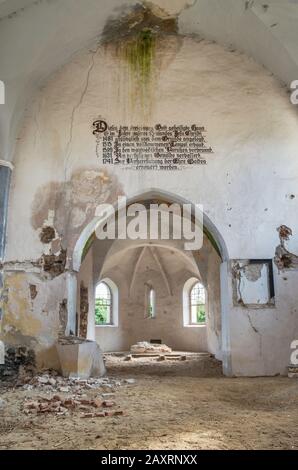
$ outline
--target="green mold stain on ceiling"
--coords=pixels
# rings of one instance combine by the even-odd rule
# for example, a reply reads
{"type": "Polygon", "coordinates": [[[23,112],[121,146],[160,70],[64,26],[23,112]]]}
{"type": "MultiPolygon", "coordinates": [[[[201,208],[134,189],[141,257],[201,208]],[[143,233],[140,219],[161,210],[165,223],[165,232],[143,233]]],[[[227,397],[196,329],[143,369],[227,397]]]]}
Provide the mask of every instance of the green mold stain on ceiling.
{"type": "Polygon", "coordinates": [[[147,28],[137,34],[135,38],[130,39],[126,44],[124,50],[125,57],[131,69],[136,75],[143,84],[145,84],[150,81],[155,55],[156,39],[155,35],[151,30],[147,28]]]}
{"type": "Polygon", "coordinates": [[[158,73],[157,57],[158,47],[160,53],[160,44],[164,36],[177,35],[178,31],[177,22],[177,18],[168,15],[162,10],[156,8],[152,9],[147,3],[137,5],[124,14],[108,21],[104,30],[102,39],[104,44],[114,44],[116,48],[117,54],[128,66],[127,75],[122,77],[123,83],[130,83],[130,90],[127,97],[130,101],[131,109],[135,109],[138,104],[140,107],[143,115],[150,114],[150,110],[154,99],[155,79],[158,73]]]}

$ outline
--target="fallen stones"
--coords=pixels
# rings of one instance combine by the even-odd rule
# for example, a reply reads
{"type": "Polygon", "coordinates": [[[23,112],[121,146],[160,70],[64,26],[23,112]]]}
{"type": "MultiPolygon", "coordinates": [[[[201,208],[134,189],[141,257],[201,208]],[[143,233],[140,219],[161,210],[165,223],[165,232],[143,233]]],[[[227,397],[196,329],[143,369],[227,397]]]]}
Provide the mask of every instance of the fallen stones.
{"type": "Polygon", "coordinates": [[[120,416],[124,415],[123,411],[118,409],[114,409],[116,405],[114,400],[110,400],[115,397],[115,390],[119,387],[124,386],[128,386],[135,383],[135,379],[121,379],[105,377],[84,379],[78,378],[67,378],[59,376],[57,372],[53,370],[47,370],[31,378],[30,382],[22,385],[24,390],[29,391],[31,395],[36,395],[36,392],[42,392],[42,396],[26,399],[22,408],[24,413],[31,415],[53,414],[56,416],[63,416],[79,412],[81,418],[89,418],[115,416],[120,416]],[[94,398],[94,392],[97,394],[94,398]]]}
{"type": "Polygon", "coordinates": [[[103,402],[103,406],[107,407],[111,407],[114,406],[114,402],[107,400],[103,402]]]}
{"type": "Polygon", "coordinates": [[[49,379],[48,376],[40,376],[42,377],[38,377],[38,379],[37,379],[40,384],[47,384],[49,383],[49,379]]]}
{"type": "Polygon", "coordinates": [[[89,390],[94,390],[108,394],[113,394],[117,388],[126,385],[133,384],[135,379],[122,379],[103,377],[105,378],[92,378],[88,379],[72,378],[67,378],[59,376],[56,371],[48,370],[40,374],[36,375],[27,382],[20,384],[26,390],[33,390],[37,389],[50,394],[56,392],[76,394],[79,395],[84,393],[89,390]]]}
{"type": "Polygon", "coordinates": [[[70,397],[64,398],[58,395],[55,395],[49,399],[48,398],[40,397],[38,399],[25,401],[23,405],[23,411],[27,414],[34,414],[53,413],[57,415],[64,415],[70,412],[80,411],[85,412],[80,416],[85,418],[90,417],[120,416],[123,415],[122,410],[112,410],[92,411],[93,409],[108,408],[115,406],[115,403],[110,401],[102,401],[101,398],[89,399],[77,397],[70,397]]]}
{"type": "Polygon", "coordinates": [[[130,348],[131,353],[135,354],[154,353],[171,353],[172,351],[173,350],[166,345],[164,344],[159,344],[151,343],[144,341],[131,346],[131,350],[130,348]]]}

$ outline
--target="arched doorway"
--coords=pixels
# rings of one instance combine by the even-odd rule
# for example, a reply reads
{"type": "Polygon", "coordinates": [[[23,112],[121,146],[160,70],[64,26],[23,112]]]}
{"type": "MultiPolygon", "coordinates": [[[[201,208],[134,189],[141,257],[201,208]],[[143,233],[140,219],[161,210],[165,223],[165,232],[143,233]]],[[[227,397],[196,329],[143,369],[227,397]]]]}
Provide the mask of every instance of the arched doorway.
{"type": "MultiPolygon", "coordinates": [[[[208,293],[209,309],[211,313],[209,318],[210,324],[208,335],[208,347],[223,363],[223,371],[225,375],[231,375],[230,345],[230,331],[227,299],[229,294],[228,271],[227,263],[228,255],[226,244],[215,226],[205,213],[201,218],[204,237],[203,251],[198,250],[190,253],[183,252],[181,248],[160,240],[153,243],[150,239],[143,243],[129,240],[97,240],[95,234],[99,225],[104,226],[109,218],[102,219],[95,217],[82,232],[76,244],[73,255],[72,264],[74,274],[71,283],[72,299],[76,290],[77,280],[85,259],[91,248],[100,244],[100,248],[97,247],[98,256],[101,260],[101,269],[98,265],[93,273],[95,277],[91,282],[91,286],[97,284],[109,270],[103,264],[108,262],[110,267],[120,265],[120,258],[127,256],[128,251],[135,254],[135,266],[140,265],[144,252],[149,250],[151,257],[159,268],[162,282],[165,290],[171,291],[171,283],[168,278],[167,269],[162,268],[165,258],[164,254],[167,250],[174,252],[181,265],[186,261],[199,271],[189,269],[188,278],[183,279],[183,284],[190,278],[195,277],[198,281],[202,281],[199,265],[205,269],[205,282],[208,293]],[[218,275],[218,284],[210,289],[210,281],[218,275]],[[216,263],[209,262],[211,252],[217,259],[216,263]],[[219,316],[213,315],[217,307],[219,316]],[[211,297],[217,290],[217,296],[211,297]],[[200,255],[205,261],[200,260],[200,255]]],[[[141,194],[134,195],[126,201],[125,209],[131,207],[132,204],[144,204],[147,208],[151,204],[182,205],[187,203],[192,214],[197,214],[193,210],[195,205],[178,196],[154,189],[141,194]]],[[[93,309],[92,305],[89,317],[88,336],[94,340],[95,336],[93,323],[93,309]]],[[[137,273],[137,268],[131,274],[130,281],[126,286],[129,298],[137,273]]],[[[74,323],[75,313],[77,308],[75,299],[72,300],[73,311],[69,313],[74,323]]],[[[183,289],[181,288],[181,315],[183,319],[183,289]]],[[[153,289],[151,278],[145,282],[153,289]]],[[[192,224],[201,223],[192,218],[192,224]]],[[[120,306],[117,312],[122,312],[120,306]]],[[[76,294],[76,300],[80,297],[76,294]]]]}

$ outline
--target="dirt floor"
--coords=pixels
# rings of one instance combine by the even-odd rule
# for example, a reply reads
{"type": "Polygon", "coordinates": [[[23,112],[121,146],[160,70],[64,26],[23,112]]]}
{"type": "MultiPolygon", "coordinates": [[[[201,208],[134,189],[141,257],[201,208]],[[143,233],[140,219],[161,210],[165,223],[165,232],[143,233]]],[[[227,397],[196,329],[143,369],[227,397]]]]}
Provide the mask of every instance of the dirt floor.
{"type": "MultiPolygon", "coordinates": [[[[122,380],[122,385],[109,390],[117,407],[125,412],[124,416],[82,418],[81,412],[74,412],[66,416],[57,416],[53,413],[47,414],[26,415],[23,410],[24,400],[43,396],[43,390],[25,390],[21,388],[0,390],[1,398],[6,403],[0,410],[0,449],[146,449],[156,449],[160,450],[177,449],[298,449],[298,380],[280,377],[270,378],[225,378],[221,376],[220,364],[213,359],[206,357],[197,357],[189,358],[185,361],[164,361],[137,359],[125,362],[123,358],[107,357],[108,376],[122,380]],[[123,379],[135,379],[135,383],[124,383],[123,379]]],[[[91,389],[86,392],[92,398],[99,396],[99,390],[91,389]]]]}

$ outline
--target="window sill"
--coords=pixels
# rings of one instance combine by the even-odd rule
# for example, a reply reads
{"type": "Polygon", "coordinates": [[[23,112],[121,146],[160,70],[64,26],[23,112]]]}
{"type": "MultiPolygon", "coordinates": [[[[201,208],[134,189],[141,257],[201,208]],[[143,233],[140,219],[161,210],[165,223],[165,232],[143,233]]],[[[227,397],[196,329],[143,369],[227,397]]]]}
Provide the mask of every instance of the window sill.
{"type": "Polygon", "coordinates": [[[206,323],[201,323],[203,324],[192,324],[182,325],[186,328],[204,328],[206,327],[206,323]]]}
{"type": "Polygon", "coordinates": [[[95,325],[95,328],[118,328],[118,325],[112,324],[104,324],[100,325],[95,325]]]}

